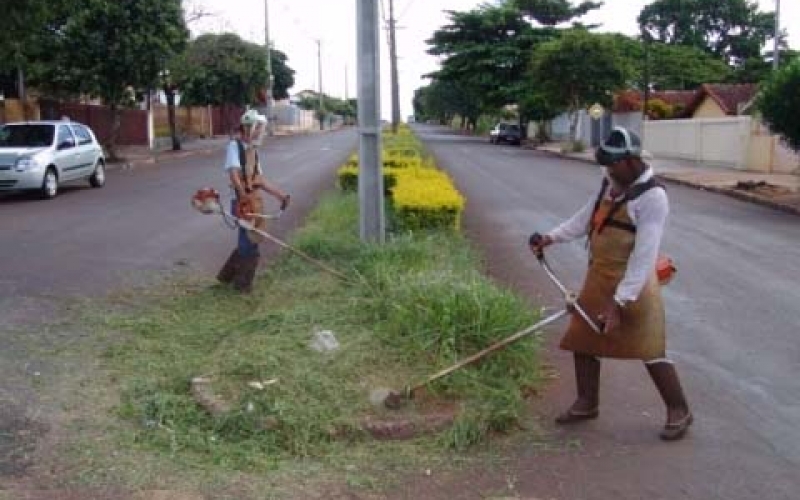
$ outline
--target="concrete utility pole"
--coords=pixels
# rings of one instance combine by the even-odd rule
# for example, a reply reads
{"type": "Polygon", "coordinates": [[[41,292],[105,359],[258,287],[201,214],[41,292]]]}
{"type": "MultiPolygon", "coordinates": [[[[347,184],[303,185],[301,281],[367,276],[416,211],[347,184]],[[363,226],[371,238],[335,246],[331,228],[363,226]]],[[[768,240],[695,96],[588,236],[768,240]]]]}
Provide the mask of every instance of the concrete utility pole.
{"type": "Polygon", "coordinates": [[[380,29],[378,0],[357,0],[358,34],[357,46],[358,76],[358,121],[360,138],[359,157],[360,166],[359,171],[360,232],[362,241],[381,243],[385,242],[384,191],[381,158],[380,93],[380,61],[379,38],[380,29]]]}
{"type": "Polygon", "coordinates": [[[392,112],[392,131],[396,134],[400,121],[399,83],[397,50],[396,35],[396,26],[397,22],[394,13],[394,0],[389,0],[389,8],[390,12],[389,25],[389,37],[391,69],[392,112]]]}
{"type": "Polygon", "coordinates": [[[264,0],[265,20],[265,36],[266,58],[266,64],[267,76],[265,101],[265,115],[268,120],[268,135],[271,136],[274,134],[274,124],[272,114],[273,109],[272,102],[274,83],[274,76],[272,71],[271,52],[271,41],[269,31],[269,13],[268,0],[264,0]]]}
{"type": "Polygon", "coordinates": [[[776,0],[775,21],[775,39],[774,44],[773,65],[773,69],[775,70],[779,69],[780,51],[780,0],[776,0]]]}
{"type": "Polygon", "coordinates": [[[325,114],[324,99],[323,91],[322,74],[321,42],[321,40],[317,39],[316,42],[318,46],[318,68],[319,90],[319,114],[320,130],[324,130],[324,118],[325,114]]]}

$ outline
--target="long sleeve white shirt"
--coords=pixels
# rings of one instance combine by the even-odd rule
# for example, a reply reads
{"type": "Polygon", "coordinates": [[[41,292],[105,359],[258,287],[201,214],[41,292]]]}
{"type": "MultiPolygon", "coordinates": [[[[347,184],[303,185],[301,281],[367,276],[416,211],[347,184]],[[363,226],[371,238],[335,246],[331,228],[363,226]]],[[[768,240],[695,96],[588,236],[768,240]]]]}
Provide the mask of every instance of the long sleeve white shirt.
{"type": "MultiPolygon", "coordinates": [[[[664,190],[656,188],[647,191],[637,198],[627,203],[627,212],[632,222],[636,227],[635,244],[623,278],[616,290],[614,297],[617,301],[626,302],[636,300],[655,267],[669,210],[668,198],[664,190]]],[[[557,243],[569,242],[588,235],[589,226],[596,199],[592,197],[574,216],[550,232],[549,236],[557,243]]],[[[645,183],[654,176],[652,169],[648,168],[637,180],[634,184],[645,183]]],[[[610,189],[603,195],[608,199],[612,199],[610,189]]]]}

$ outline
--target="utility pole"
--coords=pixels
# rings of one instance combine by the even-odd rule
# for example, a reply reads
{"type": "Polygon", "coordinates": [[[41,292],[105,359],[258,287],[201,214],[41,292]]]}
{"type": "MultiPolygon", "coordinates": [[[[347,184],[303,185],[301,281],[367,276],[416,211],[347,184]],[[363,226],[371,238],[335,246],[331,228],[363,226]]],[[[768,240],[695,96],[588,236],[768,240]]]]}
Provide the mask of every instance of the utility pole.
{"type": "Polygon", "coordinates": [[[264,0],[265,22],[265,36],[266,58],[266,63],[267,77],[265,97],[265,116],[267,117],[268,123],[267,127],[269,136],[274,135],[274,126],[272,114],[272,100],[274,84],[274,76],[272,71],[271,50],[271,41],[269,31],[269,13],[268,0],[264,0]]]}
{"type": "Polygon", "coordinates": [[[380,96],[379,0],[357,0],[358,34],[357,40],[358,82],[358,122],[360,139],[359,154],[359,179],[358,183],[360,210],[360,235],[362,241],[385,243],[384,192],[381,157],[380,96]]]}
{"type": "Polygon", "coordinates": [[[321,45],[321,40],[317,39],[316,42],[318,46],[318,68],[319,90],[319,114],[320,130],[324,130],[324,121],[325,113],[324,100],[322,78],[322,68],[321,45]]]}
{"type": "Polygon", "coordinates": [[[775,21],[775,37],[774,44],[773,65],[773,69],[775,70],[779,69],[780,51],[780,0],[776,0],[775,21]]]}
{"type": "Polygon", "coordinates": [[[390,12],[389,25],[389,38],[391,69],[392,112],[392,129],[393,133],[397,133],[398,127],[400,120],[399,85],[397,49],[396,36],[396,21],[394,13],[394,0],[389,0],[389,8],[390,12]]]}
{"type": "Polygon", "coordinates": [[[640,132],[640,136],[642,143],[642,148],[645,147],[645,135],[646,122],[648,118],[648,107],[650,96],[650,87],[651,83],[650,68],[650,47],[651,37],[650,33],[647,29],[643,28],[641,32],[644,46],[644,59],[643,78],[644,82],[642,110],[642,123],[640,132]]]}

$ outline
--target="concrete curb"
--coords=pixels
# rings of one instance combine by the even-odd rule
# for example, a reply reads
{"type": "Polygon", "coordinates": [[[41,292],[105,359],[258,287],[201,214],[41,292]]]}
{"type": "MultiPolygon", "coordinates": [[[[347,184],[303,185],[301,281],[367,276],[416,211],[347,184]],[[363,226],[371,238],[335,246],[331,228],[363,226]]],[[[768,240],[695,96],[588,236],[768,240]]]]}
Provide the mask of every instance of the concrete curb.
{"type": "Polygon", "coordinates": [[[154,165],[162,162],[166,160],[174,160],[183,159],[191,157],[209,155],[220,150],[218,147],[176,152],[166,152],[156,153],[150,156],[142,158],[137,158],[132,160],[106,164],[106,170],[124,170],[147,165],[154,165]]]}
{"type": "MultiPolygon", "coordinates": [[[[656,177],[663,182],[682,186],[727,196],[741,201],[748,202],[794,215],[800,215],[800,207],[796,207],[760,197],[744,192],[738,191],[732,188],[719,187],[715,186],[708,186],[676,178],[663,174],[656,174],[656,177]]],[[[554,157],[579,162],[596,166],[596,163],[590,160],[543,149],[537,149],[539,151],[554,157]]]]}

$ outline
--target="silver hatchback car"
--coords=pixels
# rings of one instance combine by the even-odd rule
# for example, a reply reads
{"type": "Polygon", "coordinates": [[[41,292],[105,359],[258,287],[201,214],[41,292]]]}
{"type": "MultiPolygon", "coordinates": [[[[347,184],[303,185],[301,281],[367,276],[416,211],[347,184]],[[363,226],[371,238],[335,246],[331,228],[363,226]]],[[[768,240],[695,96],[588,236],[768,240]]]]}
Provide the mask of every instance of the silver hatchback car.
{"type": "Polygon", "coordinates": [[[49,199],[57,195],[61,183],[78,180],[87,179],[92,187],[99,188],[105,184],[105,160],[102,149],[92,131],[84,125],[67,121],[33,121],[0,125],[0,191],[10,191],[33,190],[38,191],[42,198],[49,199]]]}

